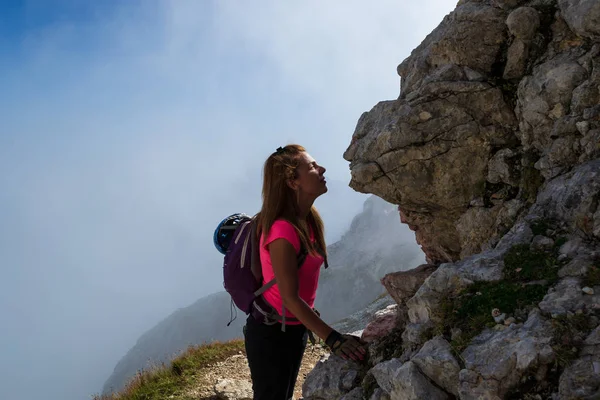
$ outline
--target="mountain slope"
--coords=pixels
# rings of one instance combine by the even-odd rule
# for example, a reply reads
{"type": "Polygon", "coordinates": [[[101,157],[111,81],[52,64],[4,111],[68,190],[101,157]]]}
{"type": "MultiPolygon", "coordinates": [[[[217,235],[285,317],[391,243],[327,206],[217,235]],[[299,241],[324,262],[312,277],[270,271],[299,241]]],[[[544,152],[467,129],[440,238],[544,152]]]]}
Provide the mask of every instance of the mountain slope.
{"type": "Polygon", "coordinates": [[[200,299],[188,307],[182,308],[174,312],[154,327],[143,334],[136,343],[116,365],[113,372],[103,387],[104,394],[120,390],[125,384],[138,370],[148,368],[151,364],[157,364],[170,361],[189,346],[212,342],[216,340],[225,341],[240,337],[245,318],[244,314],[240,312],[228,328],[227,324],[230,319],[230,296],[225,292],[219,292],[200,299]]]}

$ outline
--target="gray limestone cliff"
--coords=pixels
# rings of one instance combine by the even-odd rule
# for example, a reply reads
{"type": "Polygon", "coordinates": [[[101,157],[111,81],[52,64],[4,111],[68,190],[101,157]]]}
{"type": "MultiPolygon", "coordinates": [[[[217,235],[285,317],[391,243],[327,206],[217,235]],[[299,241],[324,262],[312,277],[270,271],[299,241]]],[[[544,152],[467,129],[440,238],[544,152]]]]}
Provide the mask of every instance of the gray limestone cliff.
{"type": "Polygon", "coordinates": [[[305,399],[600,399],[600,152],[600,0],[459,0],[456,9],[397,67],[402,89],[397,99],[382,101],[360,117],[345,156],[352,171],[351,187],[360,192],[374,194],[399,207],[400,219],[413,230],[429,262],[410,272],[390,274],[382,281],[398,304],[373,317],[369,327],[370,357],[366,366],[345,362],[332,355],[320,362],[307,378],[303,389],[305,399]],[[322,374],[330,376],[324,388],[322,374]]]}

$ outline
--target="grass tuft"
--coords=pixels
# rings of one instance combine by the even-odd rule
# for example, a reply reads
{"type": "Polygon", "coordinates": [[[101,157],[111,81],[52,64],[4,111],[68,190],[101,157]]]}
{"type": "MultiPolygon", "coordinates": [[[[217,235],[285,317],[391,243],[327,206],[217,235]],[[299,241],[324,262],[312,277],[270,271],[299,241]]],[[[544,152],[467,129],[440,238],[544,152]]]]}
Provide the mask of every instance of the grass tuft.
{"type": "Polygon", "coordinates": [[[567,368],[577,357],[579,349],[583,344],[583,342],[593,327],[590,316],[582,313],[570,316],[562,315],[552,320],[553,330],[553,343],[552,347],[556,355],[556,362],[560,368],[567,368]]]}
{"type": "Polygon", "coordinates": [[[402,355],[403,351],[403,345],[402,334],[404,330],[396,327],[375,346],[374,353],[378,354],[382,357],[382,361],[390,360],[394,358],[398,358],[402,355]]]}
{"type": "Polygon", "coordinates": [[[545,236],[547,235],[547,231],[550,229],[550,225],[548,221],[544,219],[540,219],[531,223],[531,228],[534,235],[541,235],[545,236]]]}
{"type": "Polygon", "coordinates": [[[497,325],[491,313],[494,308],[498,308],[502,313],[511,314],[516,310],[524,308],[541,300],[547,292],[547,285],[536,284],[528,285],[513,282],[501,281],[499,282],[477,282],[465,289],[455,297],[448,298],[442,303],[441,312],[442,318],[435,333],[450,336],[450,329],[460,329],[461,333],[451,341],[451,346],[456,353],[462,352],[475,336],[479,334],[485,327],[490,328],[497,325]]]}
{"type": "Polygon", "coordinates": [[[589,286],[587,287],[592,287],[600,285],[600,269],[596,266],[591,266],[586,274],[583,278],[582,283],[582,287],[589,286]]]}
{"type": "Polygon", "coordinates": [[[363,380],[362,379],[361,385],[364,394],[364,398],[368,398],[367,399],[371,398],[375,391],[378,386],[377,382],[373,375],[371,374],[367,374],[363,380]]]}
{"type": "Polygon", "coordinates": [[[546,280],[549,283],[555,283],[558,278],[557,258],[555,254],[542,251],[537,251],[531,250],[528,244],[514,245],[507,253],[504,258],[504,271],[505,280],[517,283],[522,282],[546,280]]]}

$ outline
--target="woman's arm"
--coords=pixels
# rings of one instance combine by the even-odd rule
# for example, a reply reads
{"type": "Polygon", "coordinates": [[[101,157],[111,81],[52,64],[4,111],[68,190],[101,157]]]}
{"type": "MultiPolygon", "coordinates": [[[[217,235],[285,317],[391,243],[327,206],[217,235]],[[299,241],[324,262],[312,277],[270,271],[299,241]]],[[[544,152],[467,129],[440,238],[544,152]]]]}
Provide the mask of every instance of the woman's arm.
{"type": "MultiPolygon", "coordinates": [[[[298,275],[297,256],[291,243],[287,239],[279,238],[269,244],[269,250],[274,273],[281,296],[283,304],[288,310],[310,330],[325,341],[333,334],[338,334],[316,314],[304,300],[299,297],[298,290],[298,275]]],[[[350,351],[350,357],[354,359],[363,359],[366,352],[364,348],[359,346],[354,350],[350,351]]]]}
{"type": "Polygon", "coordinates": [[[298,294],[298,275],[297,256],[293,247],[289,241],[285,239],[277,239],[269,244],[269,250],[274,273],[284,306],[310,330],[324,340],[328,337],[332,330],[308,305],[298,294]]]}

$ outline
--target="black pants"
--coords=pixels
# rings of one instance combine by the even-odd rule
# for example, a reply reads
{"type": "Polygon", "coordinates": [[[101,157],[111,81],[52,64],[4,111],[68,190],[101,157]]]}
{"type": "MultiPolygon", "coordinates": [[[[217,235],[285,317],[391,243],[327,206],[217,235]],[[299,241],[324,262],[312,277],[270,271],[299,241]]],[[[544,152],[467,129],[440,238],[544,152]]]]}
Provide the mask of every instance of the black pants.
{"type": "Polygon", "coordinates": [[[244,332],[247,357],[250,369],[254,395],[253,400],[287,400],[292,398],[303,355],[306,348],[308,335],[307,330],[303,325],[287,325],[285,333],[281,331],[281,324],[265,325],[257,321],[251,314],[247,320],[244,332]]]}

